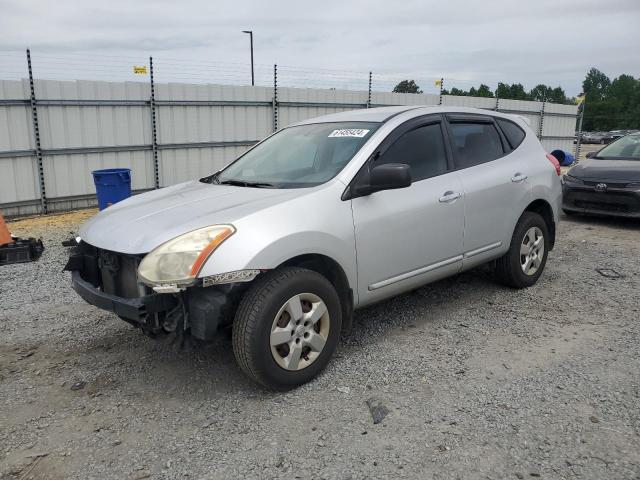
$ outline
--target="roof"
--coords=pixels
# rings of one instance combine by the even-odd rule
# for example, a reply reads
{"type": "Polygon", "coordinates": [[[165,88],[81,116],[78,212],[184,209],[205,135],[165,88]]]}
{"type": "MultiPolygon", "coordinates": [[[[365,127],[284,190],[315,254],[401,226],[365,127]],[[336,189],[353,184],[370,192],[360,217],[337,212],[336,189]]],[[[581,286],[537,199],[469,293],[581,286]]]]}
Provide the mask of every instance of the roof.
{"type": "Polygon", "coordinates": [[[312,118],[295,123],[296,125],[300,125],[314,123],[355,121],[372,122],[383,122],[390,117],[402,112],[410,110],[421,106],[391,106],[389,107],[383,107],[364,109],[353,110],[330,114],[312,118]]]}
{"type": "Polygon", "coordinates": [[[476,114],[491,115],[509,118],[519,117],[529,123],[525,118],[518,115],[500,113],[483,109],[467,107],[445,106],[407,105],[403,106],[394,106],[352,110],[310,118],[291,125],[301,125],[318,123],[339,122],[383,122],[396,115],[409,111],[416,110],[415,115],[434,113],[445,113],[450,112],[476,114]]]}

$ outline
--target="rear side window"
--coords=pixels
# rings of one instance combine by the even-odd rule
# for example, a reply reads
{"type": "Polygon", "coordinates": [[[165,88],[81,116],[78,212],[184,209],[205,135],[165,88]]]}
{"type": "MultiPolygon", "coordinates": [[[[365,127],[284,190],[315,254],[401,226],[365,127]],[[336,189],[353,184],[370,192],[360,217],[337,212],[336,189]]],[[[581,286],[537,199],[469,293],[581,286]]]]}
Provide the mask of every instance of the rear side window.
{"type": "Polygon", "coordinates": [[[457,169],[467,168],[491,161],[504,155],[504,151],[501,139],[499,134],[493,123],[478,123],[467,122],[463,123],[451,123],[450,126],[455,154],[454,160],[457,169]]]}
{"type": "Polygon", "coordinates": [[[448,167],[441,125],[437,123],[418,127],[403,134],[376,160],[375,165],[390,163],[401,163],[408,164],[411,169],[412,182],[418,181],[445,173],[448,167]]]}
{"type": "Polygon", "coordinates": [[[521,144],[525,137],[525,132],[517,125],[513,122],[503,119],[496,119],[498,124],[505,136],[512,150],[514,150],[521,144]]]}

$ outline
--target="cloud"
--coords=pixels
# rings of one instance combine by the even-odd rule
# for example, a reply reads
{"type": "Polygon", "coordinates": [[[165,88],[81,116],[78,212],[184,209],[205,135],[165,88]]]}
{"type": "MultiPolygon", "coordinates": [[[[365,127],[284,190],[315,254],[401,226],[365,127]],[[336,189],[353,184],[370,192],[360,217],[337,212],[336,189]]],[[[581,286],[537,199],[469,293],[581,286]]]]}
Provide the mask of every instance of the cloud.
{"type": "Polygon", "coordinates": [[[267,83],[273,63],[299,67],[296,83],[316,86],[329,77],[313,74],[314,69],[334,69],[333,79],[348,84],[354,71],[366,75],[369,70],[379,74],[381,86],[407,77],[419,79],[426,85],[443,75],[448,86],[468,87],[483,82],[495,87],[498,81],[522,83],[529,88],[539,83],[562,86],[571,94],[577,93],[586,72],[592,66],[596,66],[612,77],[624,73],[640,76],[640,28],[640,3],[636,0],[611,0],[604,4],[599,0],[514,0],[426,2],[421,0],[349,2],[330,0],[323,2],[239,0],[235,2],[188,0],[97,1],[93,0],[0,0],[0,49],[21,50],[31,46],[36,64],[40,55],[43,72],[47,55],[60,59],[71,52],[86,54],[87,62],[98,66],[102,55],[120,56],[125,64],[128,58],[144,58],[151,54],[161,63],[163,58],[192,62],[195,73],[183,74],[185,81],[198,75],[232,81],[234,73],[245,79],[245,65],[248,60],[248,37],[240,31],[250,29],[254,31],[256,65],[267,83]]]}

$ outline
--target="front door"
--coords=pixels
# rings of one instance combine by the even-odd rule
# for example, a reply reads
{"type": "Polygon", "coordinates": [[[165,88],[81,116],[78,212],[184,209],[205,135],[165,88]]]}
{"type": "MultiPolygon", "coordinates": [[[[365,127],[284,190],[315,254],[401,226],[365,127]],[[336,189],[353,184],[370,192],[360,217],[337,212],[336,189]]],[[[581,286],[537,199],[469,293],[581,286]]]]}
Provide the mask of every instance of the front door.
{"type": "Polygon", "coordinates": [[[412,186],[402,189],[382,191],[352,199],[358,270],[358,289],[360,306],[416,287],[433,280],[453,274],[460,270],[462,262],[464,223],[464,200],[461,183],[457,172],[452,171],[448,146],[445,145],[443,127],[439,116],[432,116],[407,122],[394,131],[381,146],[380,155],[371,160],[369,168],[386,163],[404,163],[410,165],[412,177],[412,186]]]}

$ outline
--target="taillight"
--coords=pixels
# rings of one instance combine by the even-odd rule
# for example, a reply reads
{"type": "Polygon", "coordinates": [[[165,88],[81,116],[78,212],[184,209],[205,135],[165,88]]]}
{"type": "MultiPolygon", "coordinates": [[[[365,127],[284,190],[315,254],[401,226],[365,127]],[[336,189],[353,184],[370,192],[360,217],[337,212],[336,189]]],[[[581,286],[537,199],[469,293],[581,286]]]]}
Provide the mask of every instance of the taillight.
{"type": "Polygon", "coordinates": [[[561,174],[560,164],[558,160],[552,155],[548,153],[547,152],[546,157],[551,163],[555,168],[557,175],[560,176],[561,174]]]}

